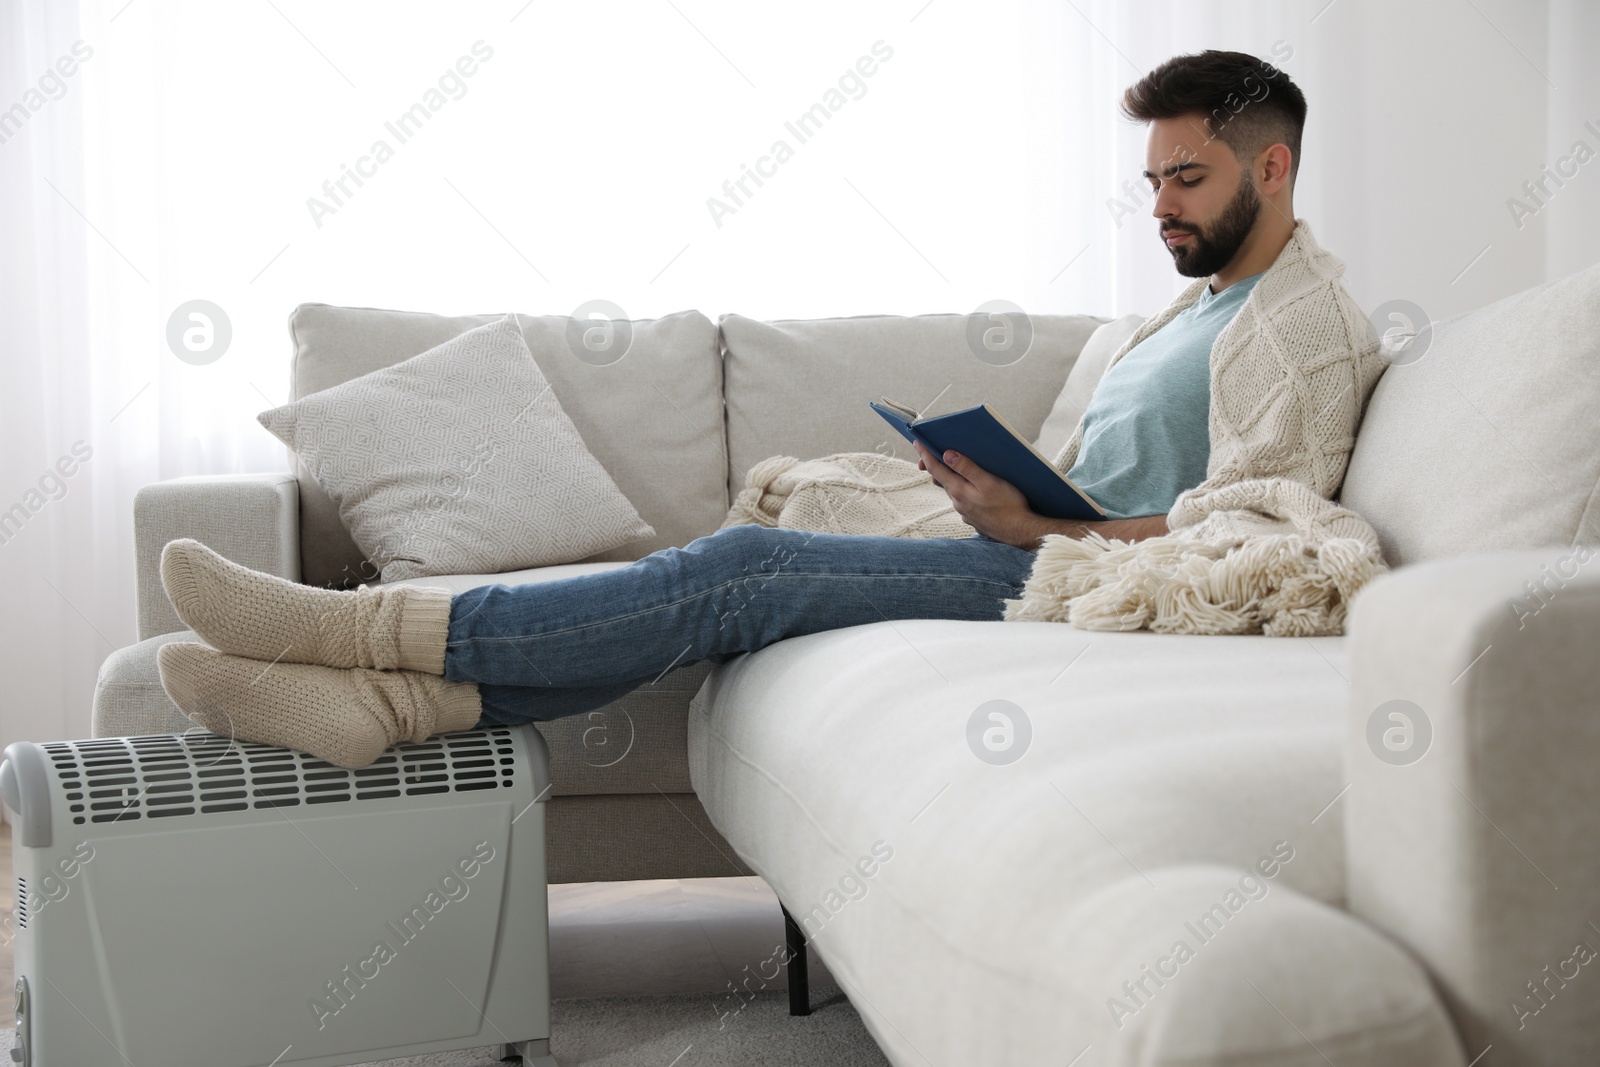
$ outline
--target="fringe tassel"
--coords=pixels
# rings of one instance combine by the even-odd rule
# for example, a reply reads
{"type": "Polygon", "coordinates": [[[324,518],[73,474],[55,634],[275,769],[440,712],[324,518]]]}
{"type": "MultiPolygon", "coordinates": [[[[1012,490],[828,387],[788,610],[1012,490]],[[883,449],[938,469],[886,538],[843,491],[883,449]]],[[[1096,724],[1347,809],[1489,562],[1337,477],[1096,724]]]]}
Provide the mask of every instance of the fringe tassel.
{"type": "Polygon", "coordinates": [[[1006,600],[1005,621],[1064,621],[1084,630],[1211,634],[1264,634],[1270,636],[1324,636],[1342,634],[1350,600],[1363,585],[1387,569],[1375,545],[1355,538],[1331,538],[1318,545],[1297,534],[1257,535],[1230,544],[1199,542],[1169,534],[1132,543],[1091,534],[1081,540],[1053,534],[1045,538],[1021,598],[1006,600]]]}

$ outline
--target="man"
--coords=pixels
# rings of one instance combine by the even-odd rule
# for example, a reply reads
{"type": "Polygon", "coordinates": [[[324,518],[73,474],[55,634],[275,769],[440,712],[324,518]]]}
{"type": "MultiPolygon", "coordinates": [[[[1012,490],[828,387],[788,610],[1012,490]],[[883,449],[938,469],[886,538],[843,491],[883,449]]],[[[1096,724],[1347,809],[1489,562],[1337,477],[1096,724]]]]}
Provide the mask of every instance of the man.
{"type": "Polygon", "coordinates": [[[973,528],[995,540],[1036,550],[1043,535],[1053,533],[1080,537],[1091,528],[1106,537],[1131,541],[1167,533],[1167,514],[1179,493],[1199,484],[1207,472],[1209,369],[1212,345],[1296,231],[1292,195],[1306,110],[1304,97],[1282,72],[1239,52],[1210,52],[1171,59],[1126,91],[1122,107],[1127,116],[1150,124],[1144,176],[1151,184],[1159,233],[1181,275],[1212,279],[1197,299],[1106,371],[1083,417],[1080,454],[1068,478],[1119,518],[1092,523],[1049,519],[1031,512],[1017,488],[967,462],[949,466],[916,442],[920,463],[949,494],[956,512],[973,528]]]}
{"type": "Polygon", "coordinates": [[[481,587],[461,594],[406,588],[314,589],[235,566],[193,541],[172,541],[162,555],[162,581],[180,617],[212,646],[173,642],[157,653],[163,686],[188,717],[216,733],[299,749],[345,767],[365,766],[389,745],[479,726],[545,720],[600,707],[678,667],[705,660],[718,663],[790,636],[904,617],[998,620],[1007,598],[1021,595],[1044,535],[1100,535],[1131,541],[1162,535],[1194,496],[1262,473],[1296,479],[1326,497],[1335,491],[1371,380],[1362,366],[1357,337],[1325,328],[1329,321],[1349,322],[1351,303],[1291,205],[1306,103],[1287,75],[1245,54],[1215,51],[1171,59],[1126,91],[1124,111],[1150,126],[1146,167],[1161,238],[1180,273],[1200,280],[1135,334],[1106,371],[1058,463],[1113,516],[1098,522],[1066,522],[1034,514],[1017,488],[956,456],[937,457],[918,445],[919,459],[976,536],[921,539],[817,533],[741,524],[644,557],[624,568],[529,585],[481,587]],[[1215,411],[1238,365],[1248,379],[1236,389],[1270,414],[1240,432],[1215,411]],[[1360,386],[1333,403],[1296,383],[1340,381],[1330,368],[1360,386]],[[1314,424],[1334,446],[1297,447],[1295,429],[1314,424]]]}

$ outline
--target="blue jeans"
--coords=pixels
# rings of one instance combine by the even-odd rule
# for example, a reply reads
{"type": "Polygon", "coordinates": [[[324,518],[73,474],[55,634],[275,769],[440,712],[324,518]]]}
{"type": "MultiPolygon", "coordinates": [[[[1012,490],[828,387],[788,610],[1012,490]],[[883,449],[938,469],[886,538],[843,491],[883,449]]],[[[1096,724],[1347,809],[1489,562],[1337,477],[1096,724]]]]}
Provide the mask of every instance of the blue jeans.
{"type": "Polygon", "coordinates": [[[649,554],[625,567],[541,583],[479,587],[453,597],[444,677],[478,683],[484,712],[477,726],[544,721],[594,710],[662,677],[668,670],[703,661],[719,663],[788,637],[887,620],[910,619],[1001,620],[1005,599],[1021,596],[1035,554],[985,537],[921,539],[805,532],[743,524],[649,554]]]}

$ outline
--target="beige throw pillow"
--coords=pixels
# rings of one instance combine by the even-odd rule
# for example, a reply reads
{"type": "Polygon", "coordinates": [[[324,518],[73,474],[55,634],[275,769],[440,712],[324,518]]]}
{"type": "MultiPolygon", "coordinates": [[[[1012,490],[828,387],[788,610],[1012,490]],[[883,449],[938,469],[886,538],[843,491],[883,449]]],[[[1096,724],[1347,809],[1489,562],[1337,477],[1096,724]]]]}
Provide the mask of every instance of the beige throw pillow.
{"type": "Polygon", "coordinates": [[[380,570],[384,582],[441,574],[493,573],[578,560],[654,533],[586,446],[531,355],[514,315],[466,332],[412,358],[258,415],[259,422],[298,454],[319,485],[334,499],[355,543],[380,570]]]}

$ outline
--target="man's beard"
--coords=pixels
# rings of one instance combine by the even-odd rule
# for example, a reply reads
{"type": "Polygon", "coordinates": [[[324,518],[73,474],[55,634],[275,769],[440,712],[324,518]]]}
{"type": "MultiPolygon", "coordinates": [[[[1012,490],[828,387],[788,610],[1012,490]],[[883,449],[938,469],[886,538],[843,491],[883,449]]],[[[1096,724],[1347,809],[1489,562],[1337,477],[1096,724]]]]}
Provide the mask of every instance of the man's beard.
{"type": "Polygon", "coordinates": [[[1193,227],[1186,224],[1164,225],[1161,231],[1162,243],[1174,230],[1192,234],[1189,241],[1168,248],[1173,257],[1178,273],[1188,277],[1200,277],[1212,275],[1224,268],[1235,256],[1255,225],[1263,203],[1250,180],[1246,177],[1241,180],[1240,189],[1212,224],[1205,227],[1193,227]]]}

